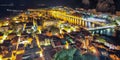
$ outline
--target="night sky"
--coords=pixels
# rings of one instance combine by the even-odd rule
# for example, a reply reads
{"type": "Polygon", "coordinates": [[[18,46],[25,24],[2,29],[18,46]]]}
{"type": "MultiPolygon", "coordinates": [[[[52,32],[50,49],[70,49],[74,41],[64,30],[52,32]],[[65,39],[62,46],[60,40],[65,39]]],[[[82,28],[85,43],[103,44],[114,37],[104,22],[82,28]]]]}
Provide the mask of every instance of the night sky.
{"type": "MultiPolygon", "coordinates": [[[[0,16],[6,15],[7,13],[6,14],[6,9],[20,9],[35,8],[41,8],[41,5],[45,5],[46,7],[57,6],[66,6],[74,8],[77,8],[75,7],[80,8],[78,7],[86,8],[86,7],[82,2],[82,0],[0,0],[0,16]]],[[[97,2],[99,0],[90,0],[89,8],[96,8],[97,2]]],[[[116,10],[120,10],[120,0],[114,0],[115,2],[116,10]]]]}

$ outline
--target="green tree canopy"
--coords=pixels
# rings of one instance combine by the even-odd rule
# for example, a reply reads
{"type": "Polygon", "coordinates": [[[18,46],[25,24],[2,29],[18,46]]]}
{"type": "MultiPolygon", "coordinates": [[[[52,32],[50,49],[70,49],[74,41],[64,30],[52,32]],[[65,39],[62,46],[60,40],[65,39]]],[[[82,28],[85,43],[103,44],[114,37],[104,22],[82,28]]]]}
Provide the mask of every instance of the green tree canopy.
{"type": "Polygon", "coordinates": [[[54,60],[99,60],[98,57],[97,57],[94,55],[87,53],[82,55],[81,53],[80,55],[80,51],[75,48],[71,48],[69,49],[64,49],[60,51],[54,55],[54,60]]]}

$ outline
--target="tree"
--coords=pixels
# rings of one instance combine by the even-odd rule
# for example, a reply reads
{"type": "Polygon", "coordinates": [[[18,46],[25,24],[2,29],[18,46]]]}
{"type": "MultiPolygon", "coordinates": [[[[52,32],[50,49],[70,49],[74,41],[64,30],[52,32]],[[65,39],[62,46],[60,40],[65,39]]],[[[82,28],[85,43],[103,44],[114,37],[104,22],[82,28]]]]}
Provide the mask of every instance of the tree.
{"type": "Polygon", "coordinates": [[[97,5],[96,10],[102,12],[109,12],[114,13],[115,11],[115,5],[113,0],[98,0],[98,1],[97,5]]]}
{"type": "Polygon", "coordinates": [[[78,50],[75,48],[72,48],[68,49],[64,49],[54,55],[54,60],[99,60],[97,56],[96,58],[96,56],[89,53],[86,53],[82,55],[79,50],[78,50]]]}
{"type": "Polygon", "coordinates": [[[82,3],[86,5],[89,5],[90,3],[90,1],[88,0],[82,0],[82,3]]]}
{"type": "Polygon", "coordinates": [[[97,57],[94,55],[87,53],[85,55],[84,53],[82,60],[99,60],[98,57],[97,57]]]}
{"type": "Polygon", "coordinates": [[[64,49],[59,52],[55,54],[54,59],[55,60],[73,60],[73,56],[76,50],[75,48],[70,48],[72,49],[64,49]]]}
{"type": "Polygon", "coordinates": [[[89,9],[90,7],[90,1],[88,0],[82,0],[83,6],[85,9],[89,9]]]}

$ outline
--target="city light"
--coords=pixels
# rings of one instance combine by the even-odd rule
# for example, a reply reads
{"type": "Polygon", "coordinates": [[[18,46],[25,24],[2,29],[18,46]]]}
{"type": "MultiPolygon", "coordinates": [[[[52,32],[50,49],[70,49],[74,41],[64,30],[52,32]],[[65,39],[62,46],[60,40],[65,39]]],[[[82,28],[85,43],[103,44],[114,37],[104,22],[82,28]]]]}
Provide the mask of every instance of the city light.
{"type": "Polygon", "coordinates": [[[107,58],[111,60],[120,60],[119,55],[117,52],[120,50],[119,39],[119,21],[112,21],[113,15],[110,15],[109,20],[107,17],[109,16],[106,16],[98,14],[94,14],[88,10],[81,9],[73,9],[69,7],[61,6],[57,6],[55,7],[46,8],[34,9],[29,9],[24,11],[20,13],[15,16],[10,17],[10,18],[11,19],[7,20],[0,21],[0,60],[16,60],[18,59],[23,60],[27,60],[31,59],[36,60],[68,60],[73,59],[78,60],[85,59],[89,60],[90,59],[95,60],[90,57],[93,56],[97,60],[101,60],[101,56],[104,57],[103,60],[107,59],[107,58]],[[86,56],[91,56],[89,57],[89,58],[86,56]]]}

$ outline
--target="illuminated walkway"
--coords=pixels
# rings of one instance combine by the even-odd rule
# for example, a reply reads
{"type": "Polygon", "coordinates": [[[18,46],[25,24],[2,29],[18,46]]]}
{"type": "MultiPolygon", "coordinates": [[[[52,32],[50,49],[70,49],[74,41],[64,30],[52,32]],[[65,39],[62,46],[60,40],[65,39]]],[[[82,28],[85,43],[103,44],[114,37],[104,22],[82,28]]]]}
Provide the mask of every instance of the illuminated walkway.
{"type": "Polygon", "coordinates": [[[105,25],[101,23],[88,20],[85,20],[81,17],[73,16],[69,14],[67,14],[66,12],[56,11],[52,11],[54,10],[50,11],[50,13],[53,17],[64,20],[65,21],[69,23],[70,23],[82,26],[83,27],[92,28],[100,26],[101,26],[105,25]]]}

